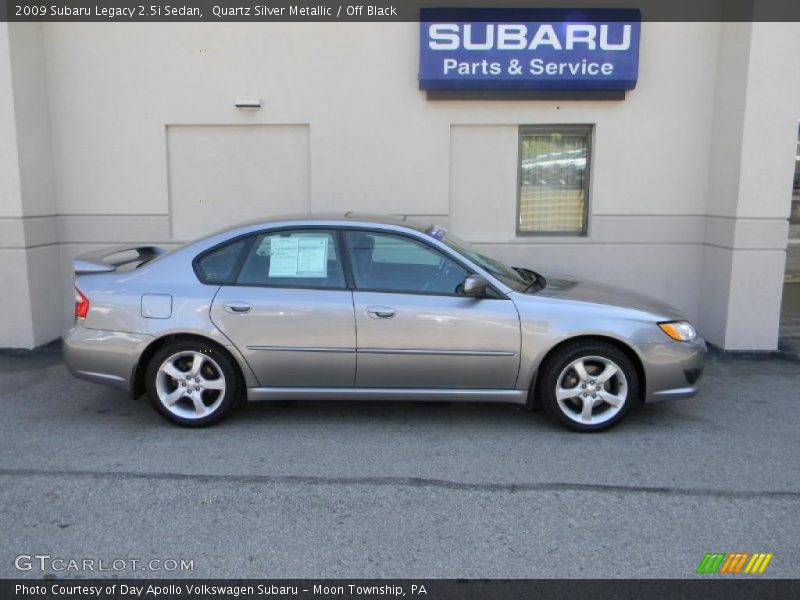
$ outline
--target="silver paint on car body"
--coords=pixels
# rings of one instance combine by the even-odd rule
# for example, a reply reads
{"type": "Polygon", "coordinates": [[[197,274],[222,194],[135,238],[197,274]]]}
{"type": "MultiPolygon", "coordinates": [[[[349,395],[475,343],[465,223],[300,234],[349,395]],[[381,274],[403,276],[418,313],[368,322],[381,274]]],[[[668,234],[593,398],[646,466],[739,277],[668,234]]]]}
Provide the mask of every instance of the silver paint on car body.
{"type": "Polygon", "coordinates": [[[250,399],[285,397],[302,398],[453,399],[524,403],[544,357],[559,343],[579,337],[598,336],[617,341],[636,355],[644,371],[643,394],[645,401],[694,395],[697,385],[688,385],[684,372],[701,368],[706,344],[699,338],[691,342],[674,342],[656,326],[658,322],[680,319],[682,314],[654,299],[563,276],[546,275],[547,288],[531,295],[515,291],[440,240],[424,233],[427,226],[389,219],[350,217],[311,218],[304,216],[235,226],[165,253],[148,247],[145,255],[152,259],[135,268],[101,269],[104,250],[76,259],[76,286],[91,300],[89,314],[66,333],[64,343],[66,364],[76,376],[130,390],[140,358],[150,345],[173,335],[194,335],[213,341],[229,351],[241,369],[250,399]],[[209,285],[198,280],[191,263],[201,253],[233,238],[272,229],[311,226],[395,232],[424,242],[486,279],[500,297],[482,298],[344,290],[319,290],[209,285]],[[142,317],[142,296],[167,294],[173,298],[169,318],[142,317]],[[376,308],[394,311],[390,318],[368,314],[376,308]]]}
{"type": "Polygon", "coordinates": [[[352,293],[348,290],[316,290],[289,288],[223,286],[216,295],[210,310],[210,321],[235,345],[241,349],[261,385],[284,386],[323,386],[350,387],[354,385],[356,370],[355,350],[356,346],[352,293]],[[232,314],[224,309],[225,303],[246,299],[253,307],[245,314],[232,314]],[[266,342],[274,348],[268,352],[260,351],[266,342]],[[338,352],[320,352],[319,349],[334,349],[338,352]]]}
{"type": "Polygon", "coordinates": [[[133,369],[145,348],[154,340],[153,336],[91,329],[77,323],[65,333],[63,347],[65,364],[73,375],[93,382],[106,384],[116,388],[130,391],[133,369]]]}
{"type": "Polygon", "coordinates": [[[356,387],[514,389],[519,369],[519,317],[513,303],[506,299],[477,300],[469,297],[436,295],[353,291],[358,346],[356,387]],[[366,312],[366,306],[388,305],[396,310],[392,319],[373,319],[366,312]],[[492,353],[491,359],[486,359],[485,353],[492,353]]]}

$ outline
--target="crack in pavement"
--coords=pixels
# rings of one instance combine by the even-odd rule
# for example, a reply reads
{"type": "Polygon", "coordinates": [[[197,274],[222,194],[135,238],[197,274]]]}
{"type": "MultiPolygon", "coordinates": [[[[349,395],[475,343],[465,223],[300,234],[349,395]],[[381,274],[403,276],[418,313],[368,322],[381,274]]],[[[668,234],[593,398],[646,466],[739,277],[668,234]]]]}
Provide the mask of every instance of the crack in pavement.
{"type": "Polygon", "coordinates": [[[336,486],[375,486],[425,488],[486,492],[524,492],[579,491],[629,494],[650,494],[674,496],[692,496],[743,499],[757,499],[800,500],[800,491],[781,491],[767,490],[761,491],[621,485],[556,482],[522,483],[496,483],[462,482],[441,479],[410,477],[335,477],[280,475],[225,475],[158,472],[124,472],[77,470],[24,469],[0,468],[0,476],[19,477],[79,477],[100,479],[151,480],[165,480],[251,484],[274,484],[336,486]]]}

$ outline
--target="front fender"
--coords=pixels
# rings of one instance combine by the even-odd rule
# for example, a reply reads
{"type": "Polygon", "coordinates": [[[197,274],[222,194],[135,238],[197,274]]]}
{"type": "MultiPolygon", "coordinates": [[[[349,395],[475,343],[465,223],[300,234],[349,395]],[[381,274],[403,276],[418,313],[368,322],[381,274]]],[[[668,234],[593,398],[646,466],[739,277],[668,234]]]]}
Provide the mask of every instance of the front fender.
{"type": "Polygon", "coordinates": [[[640,346],[667,342],[666,336],[657,326],[657,317],[644,312],[631,309],[591,305],[587,303],[533,296],[516,302],[520,316],[521,332],[521,363],[516,389],[532,389],[536,375],[543,360],[552,349],[564,342],[575,338],[588,337],[606,338],[618,343],[631,350],[637,357],[640,363],[644,362],[640,346]]]}

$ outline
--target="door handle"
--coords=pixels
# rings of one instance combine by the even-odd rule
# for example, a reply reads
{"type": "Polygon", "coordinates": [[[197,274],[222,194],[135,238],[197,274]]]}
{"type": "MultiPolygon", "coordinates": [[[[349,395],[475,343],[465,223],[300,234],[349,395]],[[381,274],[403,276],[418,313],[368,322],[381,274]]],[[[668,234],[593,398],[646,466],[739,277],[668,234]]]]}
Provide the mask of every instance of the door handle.
{"type": "Polygon", "coordinates": [[[228,312],[234,314],[243,314],[249,312],[253,306],[251,304],[243,302],[228,302],[224,304],[224,309],[228,312]]]}
{"type": "Polygon", "coordinates": [[[395,317],[395,309],[389,307],[375,306],[370,306],[365,309],[368,315],[373,318],[387,319],[395,317]]]}

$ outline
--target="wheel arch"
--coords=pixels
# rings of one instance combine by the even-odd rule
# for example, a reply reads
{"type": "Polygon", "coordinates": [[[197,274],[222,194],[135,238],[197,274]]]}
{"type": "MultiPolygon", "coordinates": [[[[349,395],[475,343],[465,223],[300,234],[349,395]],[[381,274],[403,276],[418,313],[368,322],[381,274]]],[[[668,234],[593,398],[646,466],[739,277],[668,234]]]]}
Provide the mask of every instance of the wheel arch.
{"type": "Polygon", "coordinates": [[[151,342],[143,351],[134,367],[131,390],[134,398],[138,398],[145,393],[145,375],[149,362],[156,353],[167,344],[186,341],[195,341],[213,346],[232,361],[239,381],[242,394],[246,395],[247,380],[240,360],[231,349],[206,336],[192,333],[170,333],[157,338],[151,342]]]}
{"type": "Polygon", "coordinates": [[[559,349],[568,344],[581,343],[603,342],[614,346],[626,355],[631,360],[639,380],[638,401],[643,402],[646,395],[646,375],[643,363],[638,354],[632,346],[612,336],[590,334],[565,338],[554,345],[545,353],[534,372],[529,385],[527,405],[529,409],[541,409],[541,401],[537,398],[536,389],[538,382],[538,376],[543,366],[559,349]]]}

